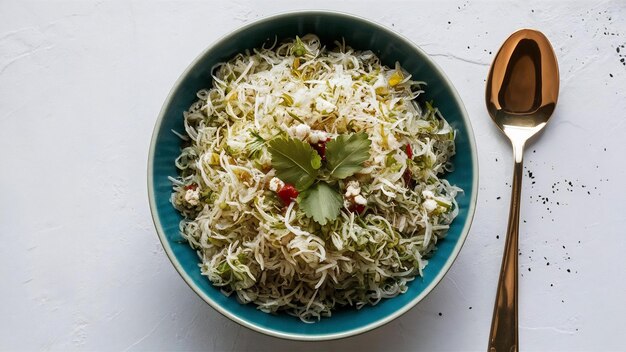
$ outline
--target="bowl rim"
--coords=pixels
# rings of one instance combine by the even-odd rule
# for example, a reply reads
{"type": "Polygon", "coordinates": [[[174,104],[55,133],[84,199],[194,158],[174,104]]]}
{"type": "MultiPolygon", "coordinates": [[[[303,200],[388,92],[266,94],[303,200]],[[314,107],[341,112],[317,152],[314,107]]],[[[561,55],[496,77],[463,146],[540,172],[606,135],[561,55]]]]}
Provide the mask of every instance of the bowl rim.
{"type": "Polygon", "coordinates": [[[160,241],[168,258],[178,273],[192,290],[215,310],[227,318],[247,328],[267,335],[284,339],[300,341],[320,341],[340,339],[362,334],[387,324],[407,312],[426,297],[441,281],[458,257],[469,233],[475,213],[478,189],[478,166],[476,142],[470,119],[460,96],[448,77],[441,68],[427,53],[405,36],[393,30],[364,17],[344,12],[332,10],[294,10],[272,14],[258,18],[225,34],[209,45],[198,55],[194,59],[177,79],[167,96],[156,120],[150,143],[147,167],[147,182],[149,203],[152,219],[160,241]],[[473,174],[471,185],[471,196],[466,221],[462,229],[457,243],[440,271],[433,279],[431,283],[424,288],[422,292],[403,306],[385,317],[372,322],[362,327],[336,333],[317,334],[313,335],[293,333],[289,333],[275,329],[263,327],[253,322],[239,317],[222,307],[195,285],[174,254],[167,239],[158,215],[154,191],[153,165],[157,139],[167,108],[172,102],[174,95],[180,88],[183,80],[205,55],[216,46],[243,32],[261,23],[276,20],[281,18],[302,15],[331,15],[350,19],[362,22],[378,30],[390,33],[404,44],[412,47],[431,62],[434,68],[443,78],[443,83],[449,90],[460,109],[461,117],[467,127],[468,141],[470,145],[470,151],[473,174]]]}

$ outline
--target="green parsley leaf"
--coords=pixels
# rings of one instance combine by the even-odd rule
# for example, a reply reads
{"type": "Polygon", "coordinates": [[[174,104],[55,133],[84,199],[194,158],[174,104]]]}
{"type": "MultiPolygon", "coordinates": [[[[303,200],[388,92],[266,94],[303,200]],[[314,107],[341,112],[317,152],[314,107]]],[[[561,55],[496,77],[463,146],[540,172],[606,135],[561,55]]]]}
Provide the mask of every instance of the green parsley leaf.
{"type": "Polygon", "coordinates": [[[339,214],[343,203],[341,194],[325,182],[319,182],[302,193],[301,192],[298,198],[299,205],[306,215],[321,225],[325,225],[328,220],[335,220],[339,214]]]}
{"type": "Polygon", "coordinates": [[[361,132],[349,135],[343,134],[328,142],[326,146],[326,156],[327,166],[330,171],[332,176],[339,179],[343,179],[356,173],[363,168],[363,163],[370,157],[370,147],[371,143],[366,133],[361,132]]]}
{"type": "Polygon", "coordinates": [[[321,166],[321,156],[308,144],[298,139],[290,138],[278,138],[269,142],[269,150],[272,156],[272,166],[276,171],[276,176],[284,182],[292,184],[301,192],[311,186],[315,180],[318,174],[318,170],[321,166]]]}

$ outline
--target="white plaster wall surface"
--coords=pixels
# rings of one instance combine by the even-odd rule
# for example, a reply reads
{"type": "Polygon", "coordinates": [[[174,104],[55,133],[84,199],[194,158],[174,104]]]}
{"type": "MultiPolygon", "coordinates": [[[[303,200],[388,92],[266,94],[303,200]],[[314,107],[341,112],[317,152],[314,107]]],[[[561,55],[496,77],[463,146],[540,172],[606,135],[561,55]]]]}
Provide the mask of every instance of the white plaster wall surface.
{"type": "Polygon", "coordinates": [[[617,1],[571,2],[513,2],[315,1],[285,0],[269,2],[235,0],[207,2],[185,1],[81,1],[0,1],[0,239],[0,350],[74,350],[331,351],[485,351],[506,225],[512,166],[510,146],[492,124],[484,108],[483,95],[488,66],[502,41],[518,27],[539,28],[550,38],[558,55],[561,71],[561,94],[556,114],[541,138],[528,147],[523,194],[520,254],[520,332],[523,351],[624,351],[626,279],[625,150],[626,124],[626,3],[617,1]],[[270,338],[236,325],[210,308],[184,284],[162,251],[152,224],[147,201],[146,164],[149,140],[158,111],[175,80],[196,55],[222,35],[258,17],[283,11],[314,8],[346,11],[374,20],[407,36],[431,55],[449,76],[466,104],[477,139],[480,167],[480,193],[474,225],[459,258],[441,284],[420,304],[396,321],[364,335],[333,342],[301,343],[270,338]]]}

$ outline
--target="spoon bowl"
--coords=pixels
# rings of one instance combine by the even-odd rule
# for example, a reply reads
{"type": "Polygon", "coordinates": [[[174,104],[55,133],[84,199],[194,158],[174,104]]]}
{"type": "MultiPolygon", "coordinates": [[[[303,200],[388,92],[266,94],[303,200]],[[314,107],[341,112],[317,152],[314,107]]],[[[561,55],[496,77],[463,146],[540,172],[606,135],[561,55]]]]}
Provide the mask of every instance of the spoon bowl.
{"type": "Polygon", "coordinates": [[[504,43],[496,55],[488,76],[486,90],[486,103],[488,112],[495,123],[511,141],[515,163],[512,186],[512,193],[504,254],[500,273],[489,340],[489,351],[519,351],[518,326],[518,298],[517,294],[519,219],[524,147],[528,139],[544,128],[555,109],[559,90],[559,76],[557,60],[549,40],[539,30],[523,29],[512,34],[504,43]]]}
{"type": "Polygon", "coordinates": [[[539,31],[528,29],[522,29],[511,35],[505,42],[497,54],[491,67],[486,88],[486,97],[487,109],[491,117],[498,127],[510,138],[510,134],[515,134],[515,139],[528,139],[544,127],[556,107],[559,89],[559,77],[557,60],[549,40],[539,31]]]}

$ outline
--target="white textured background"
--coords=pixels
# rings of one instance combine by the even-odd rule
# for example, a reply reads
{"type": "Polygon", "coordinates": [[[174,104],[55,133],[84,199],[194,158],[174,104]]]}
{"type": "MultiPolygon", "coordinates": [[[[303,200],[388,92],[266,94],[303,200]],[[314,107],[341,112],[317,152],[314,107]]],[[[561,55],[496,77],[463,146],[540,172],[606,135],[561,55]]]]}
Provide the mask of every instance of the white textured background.
{"type": "Polygon", "coordinates": [[[506,225],[512,164],[509,145],[493,126],[483,106],[484,82],[493,54],[508,34],[521,27],[540,28],[553,42],[561,67],[561,94],[556,114],[541,138],[527,149],[525,181],[523,195],[520,268],[520,327],[521,349],[539,351],[625,350],[623,335],[626,330],[626,220],[625,210],[626,146],[626,2],[531,2],[526,4],[485,2],[354,1],[350,2],[283,0],[270,3],[236,0],[207,2],[141,1],[28,2],[1,0],[0,9],[0,350],[149,350],[370,351],[420,350],[424,351],[485,350],[506,225]],[[375,20],[404,34],[433,56],[455,84],[468,109],[476,133],[480,164],[480,195],[474,226],[458,259],[445,279],[423,302],[398,320],[365,335],[327,343],[299,343],[269,338],[234,324],[211,309],[186,286],[163,253],[151,221],[146,192],[146,164],[149,140],[158,111],[174,81],[197,54],[222,35],[255,18],[287,10],[313,8],[347,11],[375,20]]]}

